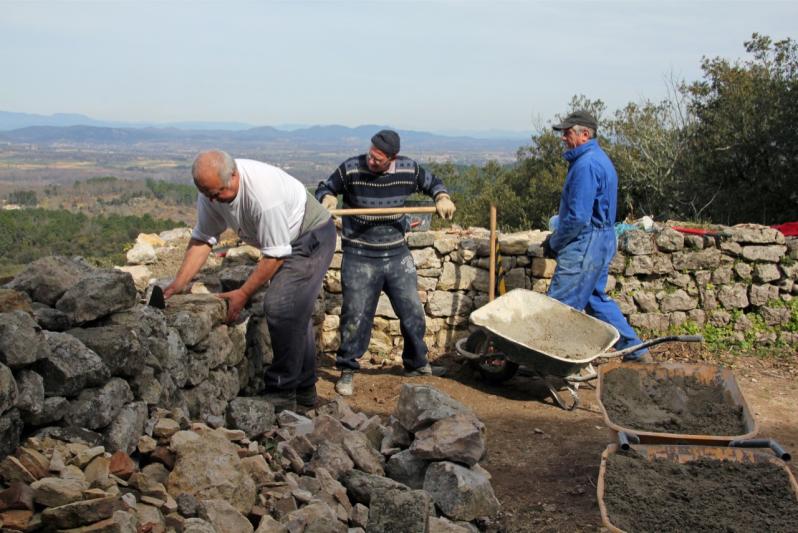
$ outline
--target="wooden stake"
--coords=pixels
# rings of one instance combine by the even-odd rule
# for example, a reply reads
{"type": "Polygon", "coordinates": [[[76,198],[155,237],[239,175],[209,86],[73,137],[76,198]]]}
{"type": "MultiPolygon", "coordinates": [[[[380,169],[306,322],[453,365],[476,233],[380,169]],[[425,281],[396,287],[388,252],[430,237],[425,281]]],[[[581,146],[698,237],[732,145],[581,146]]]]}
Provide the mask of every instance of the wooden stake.
{"type": "Polygon", "coordinates": [[[489,269],[489,293],[488,295],[489,301],[493,301],[495,296],[496,284],[496,236],[497,214],[497,210],[495,204],[490,204],[490,246],[489,269]]]}

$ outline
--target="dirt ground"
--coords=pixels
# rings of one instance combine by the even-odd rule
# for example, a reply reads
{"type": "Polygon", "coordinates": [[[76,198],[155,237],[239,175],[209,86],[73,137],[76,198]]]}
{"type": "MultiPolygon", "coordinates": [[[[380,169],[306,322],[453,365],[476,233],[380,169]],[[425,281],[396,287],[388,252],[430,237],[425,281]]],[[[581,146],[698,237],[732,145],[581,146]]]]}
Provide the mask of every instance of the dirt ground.
{"type": "MultiPolygon", "coordinates": [[[[394,410],[401,385],[406,382],[430,384],[472,408],[487,426],[488,458],[481,463],[492,475],[492,485],[502,506],[498,521],[500,530],[510,532],[561,532],[602,531],[602,525],[596,498],[596,487],[601,453],[610,441],[592,386],[584,384],[579,391],[581,405],[574,411],[566,412],[551,401],[537,379],[518,375],[500,386],[486,384],[468,367],[446,354],[435,360],[450,370],[446,377],[403,378],[399,366],[364,370],[355,377],[355,394],[349,400],[354,409],[367,413],[388,416],[394,410]]],[[[735,376],[760,426],[759,437],[772,437],[794,455],[798,448],[798,354],[785,358],[721,357],[721,362],[733,361],[735,376]]],[[[668,345],[655,349],[656,360],[696,361],[716,358],[686,346],[668,345]]],[[[335,397],[334,382],[338,374],[326,361],[320,369],[319,393],[323,400],[335,397]]],[[[798,469],[791,465],[792,472],[798,476],[798,469]]]]}

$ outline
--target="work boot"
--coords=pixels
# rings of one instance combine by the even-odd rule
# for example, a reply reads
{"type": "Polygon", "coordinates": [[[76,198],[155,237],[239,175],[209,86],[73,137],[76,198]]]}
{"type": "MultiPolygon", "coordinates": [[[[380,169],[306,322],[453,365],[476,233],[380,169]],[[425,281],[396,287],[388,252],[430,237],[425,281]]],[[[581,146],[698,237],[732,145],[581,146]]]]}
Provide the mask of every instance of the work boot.
{"type": "Polygon", "coordinates": [[[352,396],[354,389],[354,379],[355,371],[350,369],[342,370],[341,375],[336,383],[335,388],[337,393],[343,396],[352,396]]]}
{"type": "Polygon", "coordinates": [[[262,398],[274,406],[275,413],[278,413],[284,410],[296,411],[296,394],[294,390],[277,390],[275,391],[269,392],[263,395],[262,398]]]}
{"type": "Polygon", "coordinates": [[[446,368],[439,366],[433,366],[428,363],[421,367],[417,368],[413,370],[409,370],[405,369],[404,375],[408,377],[425,376],[436,376],[440,377],[446,374],[446,368]]]}
{"type": "Polygon", "coordinates": [[[307,408],[311,408],[315,407],[317,400],[317,396],[316,385],[314,384],[308,387],[297,387],[296,392],[296,403],[300,406],[307,408]]]}

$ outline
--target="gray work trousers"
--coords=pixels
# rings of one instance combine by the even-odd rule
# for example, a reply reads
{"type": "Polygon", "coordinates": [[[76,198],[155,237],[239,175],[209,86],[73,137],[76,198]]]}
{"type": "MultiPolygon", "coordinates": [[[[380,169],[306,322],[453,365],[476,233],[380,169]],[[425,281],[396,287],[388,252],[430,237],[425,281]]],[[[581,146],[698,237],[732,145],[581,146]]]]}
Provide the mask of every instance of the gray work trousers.
{"type": "Polygon", "coordinates": [[[313,386],[316,381],[316,357],[317,353],[312,323],[312,316],[315,302],[321,290],[322,282],[331,262],[336,242],[336,230],[332,219],[301,235],[293,242],[291,255],[284,258],[284,262],[272,279],[264,300],[264,309],[274,355],[272,365],[265,371],[265,383],[267,392],[287,391],[313,386]]]}

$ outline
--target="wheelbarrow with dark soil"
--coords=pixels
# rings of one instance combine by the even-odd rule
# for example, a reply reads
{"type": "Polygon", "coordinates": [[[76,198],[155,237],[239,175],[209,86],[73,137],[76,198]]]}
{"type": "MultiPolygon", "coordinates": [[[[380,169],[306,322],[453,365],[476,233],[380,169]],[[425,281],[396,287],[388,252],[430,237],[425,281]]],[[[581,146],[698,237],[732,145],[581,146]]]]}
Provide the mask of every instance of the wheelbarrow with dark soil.
{"type": "Polygon", "coordinates": [[[730,368],[706,363],[662,362],[653,364],[639,365],[614,361],[601,366],[598,372],[597,399],[613,441],[647,444],[686,444],[726,446],[735,441],[749,441],[759,432],[758,424],[730,368]]]}
{"type": "Polygon", "coordinates": [[[757,445],[758,441],[746,441],[737,446],[728,447],[693,445],[635,445],[632,449],[616,444],[610,444],[602,454],[597,486],[597,497],[603,524],[609,532],[619,533],[638,531],[794,531],[798,520],[798,483],[785,463],[791,457],[777,446],[771,445],[772,453],[757,445]]]}
{"type": "Polygon", "coordinates": [[[554,401],[563,409],[572,410],[579,405],[578,388],[580,383],[595,379],[597,375],[592,363],[599,357],[621,357],[647,347],[666,342],[701,342],[702,336],[670,336],[657,338],[622,350],[610,351],[620,337],[618,331],[612,326],[545,295],[527,289],[514,289],[471,313],[469,320],[476,330],[456,343],[456,351],[462,357],[469,360],[486,382],[497,384],[510,379],[521,369],[543,380],[554,401]],[[571,401],[564,398],[560,391],[566,391],[571,401]]]}

